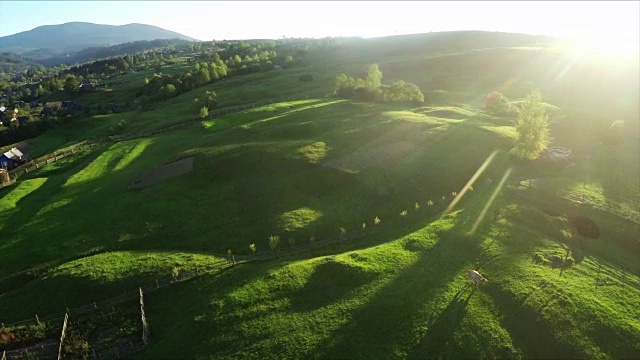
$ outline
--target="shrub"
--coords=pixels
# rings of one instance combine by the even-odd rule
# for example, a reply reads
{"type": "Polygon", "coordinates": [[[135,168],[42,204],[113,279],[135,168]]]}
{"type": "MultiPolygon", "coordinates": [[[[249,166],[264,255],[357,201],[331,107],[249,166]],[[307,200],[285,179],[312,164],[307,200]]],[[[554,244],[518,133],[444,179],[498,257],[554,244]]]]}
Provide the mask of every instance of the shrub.
{"type": "Polygon", "coordinates": [[[277,235],[270,235],[268,239],[270,248],[275,252],[277,251],[277,247],[279,246],[280,242],[280,237],[277,235]]]}
{"type": "Polygon", "coordinates": [[[178,275],[179,277],[180,271],[181,269],[178,267],[173,267],[171,270],[171,274],[174,279],[177,279],[178,275]]]}
{"type": "Polygon", "coordinates": [[[512,112],[512,108],[507,97],[506,97],[501,93],[497,91],[494,91],[486,96],[485,100],[484,109],[488,114],[495,115],[503,115],[508,114],[512,112]]]}

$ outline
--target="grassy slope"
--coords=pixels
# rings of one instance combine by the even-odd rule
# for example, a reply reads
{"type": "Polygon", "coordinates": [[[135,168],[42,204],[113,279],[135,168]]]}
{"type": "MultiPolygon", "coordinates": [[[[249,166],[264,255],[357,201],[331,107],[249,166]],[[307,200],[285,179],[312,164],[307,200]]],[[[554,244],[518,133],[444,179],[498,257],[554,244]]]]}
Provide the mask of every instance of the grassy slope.
{"type": "MultiPolygon", "coordinates": [[[[167,274],[173,266],[188,267],[220,261],[213,254],[231,248],[237,253],[247,253],[250,241],[265,251],[270,233],[305,244],[310,236],[321,238],[337,234],[340,226],[354,231],[378,215],[391,230],[327,250],[336,257],[294,258],[240,266],[222,274],[205,276],[147,296],[147,308],[155,342],[140,358],[175,357],[204,358],[337,358],[534,357],[557,358],[632,358],[640,352],[640,314],[635,303],[640,296],[638,225],[604,211],[578,206],[534,189],[505,188],[474,235],[467,234],[507,167],[506,157],[500,155],[456,208],[462,210],[440,220],[437,215],[494,149],[508,150],[514,135],[508,121],[486,117],[474,110],[474,102],[452,106],[453,85],[438,104],[414,109],[322,99],[276,104],[203,122],[176,132],[115,144],[47,166],[13,188],[0,191],[0,264],[0,311],[7,322],[100,300],[167,274]],[[127,184],[141,171],[186,156],[195,156],[193,173],[138,191],[126,191],[127,184]],[[583,239],[570,229],[568,216],[588,215],[602,227],[600,240],[583,239]],[[577,264],[566,270],[532,262],[533,253],[564,255],[563,243],[569,246],[577,264]],[[480,291],[465,287],[464,272],[471,267],[480,269],[491,281],[480,291]],[[337,163],[352,170],[344,172],[325,165],[337,163]],[[408,209],[408,219],[401,221],[398,212],[408,209]],[[436,202],[433,208],[425,205],[430,198],[436,202]],[[363,168],[378,163],[381,168],[363,168]]],[[[289,71],[250,75],[211,85],[231,105],[297,93],[303,87],[323,93],[337,72],[364,68],[355,59],[352,65],[332,63],[289,71]],[[314,70],[313,84],[297,83],[297,75],[314,70]]],[[[637,195],[632,153],[599,146],[598,170],[582,164],[576,171],[554,171],[559,183],[577,184],[588,172],[594,185],[592,193],[629,212],[637,212],[637,197],[615,192],[618,179],[608,175],[623,169],[627,192],[637,195]]],[[[140,129],[190,116],[189,103],[203,88],[158,105],[156,110],[139,114],[131,128],[140,129]]],[[[131,113],[108,115],[71,129],[48,133],[33,143],[52,144],[109,128],[94,125],[103,119],[115,123],[131,113]]],[[[460,101],[468,101],[478,94],[471,87],[461,90],[460,101]]],[[[400,75],[382,66],[386,79],[400,75]]],[[[572,195],[580,196],[580,188],[567,186],[572,195]]]]}

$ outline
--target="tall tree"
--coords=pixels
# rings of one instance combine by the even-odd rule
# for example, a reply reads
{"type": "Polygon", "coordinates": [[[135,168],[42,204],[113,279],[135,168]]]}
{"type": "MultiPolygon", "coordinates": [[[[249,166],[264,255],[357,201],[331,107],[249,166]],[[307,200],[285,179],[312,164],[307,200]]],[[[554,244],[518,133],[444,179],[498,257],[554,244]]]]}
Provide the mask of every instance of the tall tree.
{"type": "Polygon", "coordinates": [[[547,147],[549,140],[548,117],[543,106],[541,93],[537,90],[532,90],[521,106],[518,112],[518,116],[516,125],[517,137],[516,145],[514,149],[515,154],[523,159],[536,160],[547,147]]]}
{"type": "Polygon", "coordinates": [[[380,87],[383,76],[377,64],[373,64],[368,67],[366,79],[366,83],[367,87],[374,89],[380,87]]]}

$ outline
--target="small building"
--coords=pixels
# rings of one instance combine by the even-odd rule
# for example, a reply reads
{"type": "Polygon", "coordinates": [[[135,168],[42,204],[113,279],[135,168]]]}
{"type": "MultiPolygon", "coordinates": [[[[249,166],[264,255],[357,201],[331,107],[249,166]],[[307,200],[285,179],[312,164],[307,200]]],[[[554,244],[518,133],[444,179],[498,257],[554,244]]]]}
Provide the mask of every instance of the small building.
{"type": "Polygon", "coordinates": [[[78,88],[81,91],[89,91],[97,89],[98,85],[99,84],[95,83],[84,82],[80,84],[78,88]]]}
{"type": "Polygon", "coordinates": [[[31,159],[28,155],[24,155],[20,150],[14,147],[0,156],[0,168],[7,170],[10,170],[27,162],[31,159]]]}
{"type": "Polygon", "coordinates": [[[573,152],[571,149],[562,147],[550,147],[548,150],[548,155],[551,160],[559,162],[562,161],[571,159],[573,156],[573,152]]]}

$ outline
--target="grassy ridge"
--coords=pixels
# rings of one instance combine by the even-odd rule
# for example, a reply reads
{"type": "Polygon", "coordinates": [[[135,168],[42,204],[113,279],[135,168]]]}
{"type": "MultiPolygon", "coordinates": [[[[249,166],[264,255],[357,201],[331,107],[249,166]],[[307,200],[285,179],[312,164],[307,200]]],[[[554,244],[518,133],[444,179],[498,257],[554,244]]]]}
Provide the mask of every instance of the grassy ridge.
{"type": "MultiPolygon", "coordinates": [[[[637,310],[632,305],[640,290],[636,256],[595,242],[583,244],[581,262],[566,271],[533,262],[532,254],[565,254],[560,246],[572,232],[565,217],[551,218],[536,207],[536,198],[521,198],[517,189],[505,190],[475,235],[467,235],[505,169],[505,158],[500,156],[458,206],[462,211],[437,221],[426,200],[445,205],[493,149],[508,149],[512,137],[479,113],[459,108],[426,107],[409,110],[386,106],[320,99],[265,106],[152,138],[114,144],[42,170],[2,197],[3,223],[10,223],[28,213],[35,213],[19,228],[9,229],[13,242],[3,243],[2,254],[24,254],[2,258],[4,276],[35,266],[54,266],[2,298],[3,313],[10,310],[17,319],[30,316],[33,309],[14,310],[41,291],[61,294],[33,304],[43,311],[78,305],[168,273],[172,267],[217,261],[207,253],[232,250],[247,254],[250,241],[267,250],[267,234],[280,234],[304,244],[311,235],[321,238],[338,233],[339,226],[354,230],[364,222],[371,227],[374,216],[396,223],[397,229],[365,240],[361,245],[338,256],[243,265],[227,273],[205,277],[156,294],[147,306],[152,318],[155,339],[161,339],[140,357],[240,358],[258,356],[329,358],[344,357],[422,358],[427,355],[476,357],[625,357],[637,351],[637,310]],[[194,172],[140,191],[126,191],[127,183],[143,170],[186,156],[196,156],[194,172]],[[465,270],[479,267],[491,280],[480,293],[465,286],[465,270]],[[410,150],[397,157],[383,157],[374,149],[394,149],[400,144],[410,150]],[[463,144],[483,137],[484,151],[469,152],[463,144]],[[176,340],[193,345],[188,355],[172,345],[176,340]],[[129,216],[144,203],[154,203],[142,216],[129,216]],[[398,212],[408,208],[411,220],[403,227],[398,212]],[[339,160],[347,171],[324,165],[339,160]],[[597,340],[602,334],[592,328],[608,330],[607,341],[597,340]],[[81,217],[81,209],[91,206],[96,210],[81,217]],[[174,290],[190,296],[177,300],[174,290]],[[412,207],[418,201],[426,215],[412,207]],[[94,207],[101,202],[118,207],[94,207]],[[54,237],[56,233],[68,234],[64,239],[54,237]]],[[[616,222],[600,222],[607,216],[593,213],[605,239],[612,238],[616,222]]],[[[558,213],[581,212],[568,202],[552,205],[558,213]]]]}
{"type": "MultiPolygon", "coordinates": [[[[500,84],[536,49],[470,51],[463,43],[450,48],[425,47],[406,57],[393,42],[364,49],[310,51],[306,66],[290,70],[230,78],[157,104],[148,111],[105,115],[60,128],[32,141],[38,152],[93,136],[105,136],[113,125],[126,119],[125,133],[151,129],[196,116],[190,102],[206,90],[219,92],[222,107],[258,102],[309,91],[319,96],[306,100],[277,103],[201,121],[172,132],[108,145],[62,159],[22,178],[18,185],[0,191],[0,320],[10,322],[104,299],[171,273],[174,268],[190,269],[218,262],[222,253],[250,254],[249,243],[255,243],[260,251],[269,250],[268,235],[280,235],[284,247],[339,235],[342,227],[349,232],[373,227],[377,216],[387,230],[317,251],[263,262],[245,263],[221,273],[206,275],[147,295],[146,308],[153,335],[151,347],[137,358],[237,359],[242,358],[635,358],[640,351],[640,264],[637,138],[628,136],[619,147],[592,142],[593,127],[575,132],[575,121],[553,100],[553,143],[576,149],[576,167],[565,167],[545,161],[521,164],[506,155],[515,137],[512,119],[491,117],[478,110],[482,96],[500,84]],[[387,80],[401,78],[423,85],[428,99],[426,106],[383,105],[324,98],[338,72],[357,73],[370,60],[379,62],[387,80]],[[127,190],[132,180],[150,169],[187,157],[194,157],[194,171],[143,189],[127,190]],[[500,152],[449,215],[441,217],[442,211],[494,150],[500,152]],[[571,221],[582,215],[597,223],[600,235],[596,240],[579,235],[571,221]],[[490,281],[477,291],[466,283],[466,270],[479,269],[490,281]],[[510,167],[514,173],[492,203],[494,191],[510,167]],[[486,73],[497,53],[504,55],[501,65],[486,73]],[[313,83],[296,81],[302,73],[313,73],[313,83]],[[580,159],[595,150],[589,162],[580,159]]],[[[515,95],[545,68],[539,57],[531,60],[541,66],[507,84],[505,92],[515,95]]],[[[142,74],[123,76],[133,86],[142,74]]]]}

